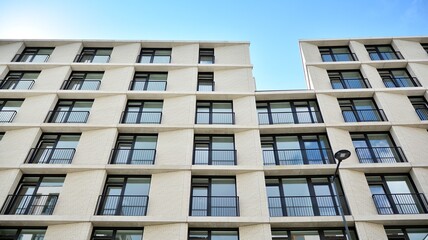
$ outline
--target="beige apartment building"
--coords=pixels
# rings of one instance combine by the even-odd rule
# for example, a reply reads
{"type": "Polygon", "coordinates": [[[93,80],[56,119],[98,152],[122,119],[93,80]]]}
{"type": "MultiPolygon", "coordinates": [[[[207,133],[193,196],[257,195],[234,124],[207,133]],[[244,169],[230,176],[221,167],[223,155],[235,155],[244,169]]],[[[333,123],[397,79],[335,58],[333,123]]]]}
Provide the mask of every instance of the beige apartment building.
{"type": "Polygon", "coordinates": [[[342,214],[345,218],[353,240],[428,240],[428,103],[428,37],[385,38],[299,41],[308,90],[257,91],[252,72],[248,42],[53,40],[0,40],[0,161],[0,239],[69,240],[194,240],[199,239],[222,240],[347,240],[342,214]],[[337,178],[333,179],[337,163],[333,154],[342,149],[350,150],[351,156],[341,163],[337,178]]]}

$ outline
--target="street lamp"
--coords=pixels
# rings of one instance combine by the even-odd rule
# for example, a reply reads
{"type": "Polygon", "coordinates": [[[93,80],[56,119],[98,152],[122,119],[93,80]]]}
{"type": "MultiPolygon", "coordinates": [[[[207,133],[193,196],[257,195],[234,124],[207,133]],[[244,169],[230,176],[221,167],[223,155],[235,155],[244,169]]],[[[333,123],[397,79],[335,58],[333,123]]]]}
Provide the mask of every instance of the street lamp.
{"type": "MultiPolygon", "coordinates": [[[[339,160],[338,161],[337,166],[335,170],[334,175],[330,177],[331,185],[332,185],[334,189],[336,194],[338,194],[338,192],[334,181],[336,179],[339,167],[342,161],[350,157],[351,153],[349,150],[345,150],[344,149],[337,151],[334,155],[335,159],[339,160]]],[[[347,222],[345,216],[340,199],[338,199],[338,196],[334,198],[337,202],[337,206],[338,206],[340,211],[343,223],[345,227],[346,236],[347,240],[351,240],[351,237],[347,222]]]]}

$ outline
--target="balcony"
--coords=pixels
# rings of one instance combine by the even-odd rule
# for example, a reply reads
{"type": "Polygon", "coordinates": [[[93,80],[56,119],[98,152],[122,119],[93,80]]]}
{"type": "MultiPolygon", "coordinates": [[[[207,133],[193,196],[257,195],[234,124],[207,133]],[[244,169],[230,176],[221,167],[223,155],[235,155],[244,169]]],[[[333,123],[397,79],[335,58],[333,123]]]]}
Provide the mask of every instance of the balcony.
{"type": "Polygon", "coordinates": [[[146,195],[100,195],[98,201],[97,205],[98,207],[95,212],[96,215],[106,215],[127,216],[145,216],[147,211],[148,199],[149,197],[146,195]]]}
{"type": "Polygon", "coordinates": [[[29,152],[26,158],[25,163],[36,164],[69,164],[71,163],[75,153],[75,148],[32,148],[29,152]]]}
{"type": "Polygon", "coordinates": [[[32,88],[35,82],[34,80],[16,80],[6,79],[0,81],[0,89],[17,90],[28,90],[32,88]]]}
{"type": "Polygon", "coordinates": [[[191,200],[191,210],[190,215],[193,216],[239,216],[239,197],[235,196],[213,196],[209,197],[205,196],[193,196],[191,200]]]}
{"type": "Polygon", "coordinates": [[[273,113],[259,112],[258,115],[259,123],[260,125],[275,124],[293,124],[316,123],[323,123],[321,115],[322,114],[318,111],[301,111],[297,112],[271,112],[273,113]]]}
{"type": "Polygon", "coordinates": [[[372,148],[364,147],[360,147],[355,149],[360,163],[388,163],[407,162],[407,160],[404,154],[404,153],[400,147],[370,147],[372,148]]]}
{"type": "Polygon", "coordinates": [[[17,111],[11,110],[1,110],[0,113],[0,123],[11,123],[16,115],[17,113],[17,111]]]}
{"type": "Polygon", "coordinates": [[[418,79],[415,77],[387,77],[383,76],[382,79],[384,83],[384,84],[387,88],[391,88],[410,87],[420,87],[422,86],[418,79]]]}
{"type": "Polygon", "coordinates": [[[167,81],[142,81],[134,80],[130,82],[129,90],[134,91],[165,91],[167,86],[167,81]]]}
{"type": "Polygon", "coordinates": [[[52,215],[58,198],[58,194],[52,194],[48,195],[8,195],[1,211],[1,214],[8,215],[52,215]]]}
{"type": "Polygon", "coordinates": [[[342,114],[345,121],[346,122],[367,122],[384,121],[388,121],[384,112],[382,109],[368,109],[364,110],[342,110],[342,114]]]}
{"type": "Polygon", "coordinates": [[[44,122],[47,123],[86,123],[89,116],[89,111],[49,111],[47,117],[46,117],[44,122]]]}
{"type": "Polygon", "coordinates": [[[285,150],[263,150],[264,165],[303,165],[326,164],[335,164],[334,156],[333,152],[329,149],[287,149],[285,150]]]}
{"type": "Polygon", "coordinates": [[[234,112],[211,112],[213,113],[207,112],[197,112],[196,119],[196,124],[235,124],[235,117],[234,112]]]}
{"type": "Polygon", "coordinates": [[[363,78],[349,78],[343,79],[345,78],[330,77],[331,83],[333,89],[357,89],[372,88],[372,87],[367,78],[361,79],[363,78]]]}
{"type": "Polygon", "coordinates": [[[268,197],[269,211],[271,217],[290,216],[336,216],[340,215],[340,209],[338,206],[337,201],[341,201],[345,214],[349,214],[346,203],[345,197],[343,196],[325,195],[327,196],[298,196],[276,197],[268,197]]]}
{"type": "Polygon", "coordinates": [[[162,112],[139,111],[123,111],[122,114],[121,119],[121,123],[130,124],[161,124],[162,112]]]}
{"type": "Polygon", "coordinates": [[[236,150],[221,150],[195,149],[194,152],[193,164],[196,165],[237,165],[237,154],[236,150]]]}
{"type": "Polygon", "coordinates": [[[156,150],[154,149],[112,149],[111,155],[110,158],[110,164],[120,164],[141,165],[153,165],[154,163],[155,158],[156,154],[156,150]]]}
{"type": "Polygon", "coordinates": [[[21,54],[16,54],[14,58],[13,57],[12,62],[32,62],[39,63],[46,62],[49,60],[50,54],[42,54],[28,53],[25,53],[21,54]]]}
{"type": "Polygon", "coordinates": [[[99,80],[81,80],[74,79],[70,80],[65,80],[62,85],[61,88],[63,90],[98,90],[101,83],[101,81],[99,80]]]}
{"type": "Polygon", "coordinates": [[[402,194],[373,194],[372,196],[379,215],[383,215],[398,214],[424,214],[428,213],[428,203],[426,198],[424,194],[420,193],[404,193],[402,194]]]}

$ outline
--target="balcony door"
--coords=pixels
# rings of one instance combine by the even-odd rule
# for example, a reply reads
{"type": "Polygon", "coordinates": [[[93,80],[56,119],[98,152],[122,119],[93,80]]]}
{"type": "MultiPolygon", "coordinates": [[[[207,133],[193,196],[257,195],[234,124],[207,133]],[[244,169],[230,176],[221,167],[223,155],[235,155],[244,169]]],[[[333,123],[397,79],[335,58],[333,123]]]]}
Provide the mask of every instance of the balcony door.
{"type": "Polygon", "coordinates": [[[155,157],[155,154],[157,142],[157,136],[145,135],[120,135],[118,138],[115,151],[113,152],[114,156],[113,156],[115,164],[152,164],[155,157]]]}
{"type": "Polygon", "coordinates": [[[81,135],[73,134],[44,134],[41,138],[30,160],[34,163],[68,163],[73,157],[78,143],[81,135]]]}
{"type": "Polygon", "coordinates": [[[401,157],[396,146],[394,142],[388,133],[376,133],[364,134],[356,133],[351,135],[353,143],[361,163],[395,163],[401,161],[401,157]]]}

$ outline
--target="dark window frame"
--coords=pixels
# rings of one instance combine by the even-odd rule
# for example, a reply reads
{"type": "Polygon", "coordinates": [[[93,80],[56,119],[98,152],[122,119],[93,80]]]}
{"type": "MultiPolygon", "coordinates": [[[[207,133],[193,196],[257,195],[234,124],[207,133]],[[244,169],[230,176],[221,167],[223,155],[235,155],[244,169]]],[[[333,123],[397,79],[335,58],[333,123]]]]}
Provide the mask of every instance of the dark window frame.
{"type": "MultiPolygon", "coordinates": [[[[385,231],[386,230],[391,229],[398,229],[402,231],[405,235],[402,237],[406,240],[411,240],[408,236],[407,229],[427,229],[427,226],[421,225],[410,225],[402,226],[398,225],[400,226],[384,226],[385,231]]],[[[389,240],[394,240],[395,238],[390,239],[388,238],[389,240]]],[[[388,234],[387,233],[387,238],[388,236],[388,234]]]]}
{"type": "Polygon", "coordinates": [[[197,83],[197,91],[206,92],[210,92],[208,91],[201,91],[200,88],[201,84],[199,83],[203,82],[207,83],[211,83],[211,91],[215,91],[215,85],[214,76],[214,72],[198,72],[197,83]]]}
{"type": "Polygon", "coordinates": [[[311,119],[311,123],[324,123],[323,118],[319,107],[318,100],[316,99],[298,99],[290,100],[286,99],[288,100],[276,100],[268,101],[262,100],[264,101],[256,101],[256,110],[258,115],[260,114],[257,110],[262,108],[263,107],[259,107],[258,104],[266,104],[266,108],[269,120],[269,125],[275,124],[274,122],[273,124],[272,114],[272,110],[271,103],[275,103],[284,102],[290,103],[291,112],[293,117],[294,123],[295,124],[300,124],[299,119],[298,114],[297,116],[298,111],[296,111],[296,102],[305,102],[307,103],[303,106],[307,108],[307,111],[303,111],[308,113],[311,119]],[[311,102],[315,103],[316,109],[315,111],[311,111],[311,102]],[[318,119],[314,119],[313,113],[314,114],[315,114],[317,118],[318,119]]]}
{"type": "MultiPolygon", "coordinates": [[[[154,160],[155,160],[157,147],[158,141],[158,134],[131,134],[127,133],[125,134],[119,133],[116,139],[116,141],[113,149],[112,150],[109,160],[109,164],[119,164],[115,162],[112,161],[117,157],[117,153],[116,151],[120,150],[120,145],[126,143],[131,144],[131,146],[130,150],[135,151],[133,150],[137,150],[135,147],[136,142],[136,138],[142,136],[156,137],[156,148],[152,150],[154,151],[153,163],[151,164],[154,164],[154,160]],[[121,137],[132,137],[132,141],[130,141],[120,140],[121,137]]],[[[130,154],[127,158],[127,163],[125,164],[131,164],[132,166],[132,158],[131,160],[132,155],[130,154]]],[[[143,150],[149,150],[147,149],[140,149],[143,150]]]]}
{"type": "Polygon", "coordinates": [[[348,45],[343,45],[345,46],[318,46],[318,49],[321,56],[322,61],[325,62],[341,62],[358,61],[358,59],[355,53],[353,53],[348,45]],[[348,51],[347,55],[348,54],[352,60],[342,61],[338,61],[335,56],[334,49],[340,49],[340,48],[349,50],[348,51]],[[328,55],[331,57],[332,61],[324,61],[323,57],[322,56],[324,55],[328,55]]]}
{"type": "Polygon", "coordinates": [[[404,59],[401,55],[399,51],[396,51],[394,47],[390,44],[377,44],[373,45],[365,45],[366,51],[368,52],[369,56],[372,61],[383,61],[400,60],[404,59]],[[383,52],[378,49],[381,47],[389,47],[392,51],[387,53],[393,53],[396,58],[394,59],[384,59],[383,55],[382,54],[387,52],[383,52]],[[371,53],[375,54],[377,55],[379,59],[374,59],[371,57],[371,53]]]}
{"type": "MultiPolygon", "coordinates": [[[[193,231],[207,231],[208,233],[208,240],[211,240],[212,236],[212,231],[234,231],[238,234],[236,235],[238,239],[238,240],[240,239],[239,232],[239,228],[189,228],[188,231],[188,240],[193,240],[190,237],[190,232],[193,231]]],[[[196,238],[195,240],[197,240],[196,238]]]]}
{"type": "MultiPolygon", "coordinates": [[[[172,59],[172,48],[141,48],[140,55],[138,55],[136,63],[140,63],[143,56],[150,56],[150,60],[149,63],[142,63],[143,64],[153,64],[154,62],[155,57],[159,55],[156,55],[156,51],[170,51],[169,60],[168,64],[169,63],[171,63],[172,59]]],[[[164,63],[154,63],[157,64],[166,64],[164,63]]],[[[162,54],[161,56],[163,56],[162,54]]]]}
{"type": "Polygon", "coordinates": [[[372,88],[372,87],[368,79],[363,77],[361,70],[359,69],[347,69],[345,70],[327,70],[327,73],[329,77],[331,85],[333,89],[360,89],[358,88],[349,88],[345,81],[347,81],[347,79],[343,77],[343,73],[350,72],[357,72],[360,76],[361,77],[360,79],[364,86],[363,90],[364,89],[367,89],[372,88]],[[343,88],[334,88],[333,85],[332,78],[335,78],[335,76],[332,76],[333,74],[338,75],[338,80],[340,81],[343,88]]]}
{"type": "Polygon", "coordinates": [[[215,48],[199,48],[199,53],[198,64],[215,64],[215,48]],[[201,58],[203,57],[210,57],[211,59],[211,63],[201,63],[201,58]]]}
{"type": "MultiPolygon", "coordinates": [[[[343,240],[346,240],[346,230],[339,227],[329,227],[321,228],[323,227],[305,228],[300,228],[302,227],[294,228],[278,228],[274,227],[276,228],[271,228],[271,232],[276,231],[286,231],[288,236],[286,240],[293,240],[290,238],[292,230],[293,231],[317,231],[321,240],[326,240],[324,231],[334,230],[343,232],[343,240]]],[[[359,240],[357,232],[354,228],[349,228],[351,235],[355,235],[356,239],[351,239],[354,240],[359,240]]],[[[275,238],[272,235],[273,239],[272,237],[273,240],[278,239],[283,239],[281,238],[275,238]]]]}
{"type": "Polygon", "coordinates": [[[408,70],[407,68],[380,68],[382,69],[377,69],[378,71],[379,76],[381,77],[385,87],[389,87],[385,85],[385,80],[383,79],[387,78],[391,80],[394,83],[395,87],[396,88],[405,87],[407,86],[399,86],[401,85],[397,83],[397,78],[393,73],[393,71],[404,71],[408,77],[406,77],[412,82],[413,86],[408,86],[411,87],[421,87],[421,85],[417,78],[412,76],[408,70]]]}
{"type": "Polygon", "coordinates": [[[72,71],[68,79],[64,81],[63,85],[61,86],[61,90],[82,90],[83,85],[82,83],[79,87],[79,89],[69,89],[70,85],[71,85],[72,81],[83,82],[87,81],[85,82],[93,81],[98,82],[96,89],[92,89],[95,90],[99,90],[100,85],[101,83],[101,79],[99,80],[87,80],[86,78],[88,74],[103,74],[103,77],[105,72],[103,71],[72,71]]]}
{"type": "MultiPolygon", "coordinates": [[[[93,63],[94,57],[99,56],[108,56],[108,57],[105,63],[109,63],[110,61],[111,55],[113,51],[113,47],[109,48],[110,47],[100,47],[102,48],[96,47],[85,47],[81,50],[80,54],[77,55],[74,61],[74,62],[79,63],[93,63]],[[110,54],[108,55],[97,55],[97,52],[100,51],[104,51],[106,50],[110,51],[110,54]],[[84,56],[88,56],[90,57],[90,61],[82,61],[82,60],[84,56]]],[[[95,63],[98,64],[103,64],[104,62],[102,63],[95,63]]]]}
{"type": "Polygon", "coordinates": [[[150,76],[153,74],[162,74],[166,75],[165,86],[163,90],[153,90],[156,91],[166,91],[167,87],[167,85],[168,71],[158,71],[160,72],[152,71],[139,71],[134,73],[134,76],[130,83],[129,88],[128,90],[133,91],[149,91],[148,88],[150,82],[150,76]],[[145,77],[145,81],[138,81],[139,82],[143,82],[144,84],[143,89],[134,89],[137,81],[136,78],[143,78],[143,76],[137,76],[140,75],[148,75],[145,77]]]}
{"type": "Polygon", "coordinates": [[[58,99],[58,100],[53,110],[50,110],[44,121],[46,123],[57,123],[59,122],[54,121],[57,113],[60,112],[64,112],[66,116],[61,118],[65,120],[63,122],[62,119],[59,123],[68,123],[68,121],[72,113],[83,113],[80,115],[85,117],[78,123],[86,123],[90,113],[90,111],[94,102],[94,99],[58,99]],[[76,103],[78,103],[79,102],[83,102],[87,103],[91,102],[91,108],[87,111],[75,111],[74,108],[76,103]],[[62,107],[68,107],[72,110],[64,111],[58,110],[62,107]],[[69,102],[69,104],[65,104],[64,102],[69,102]]]}
{"type": "MultiPolygon", "coordinates": [[[[56,47],[25,47],[23,51],[19,54],[16,55],[12,61],[13,62],[22,62],[24,55],[32,55],[31,59],[32,60],[27,62],[34,62],[33,61],[34,59],[38,54],[40,50],[51,50],[53,51],[49,54],[46,54],[47,56],[45,60],[43,62],[48,62],[51,55],[55,48],[56,47]]],[[[41,63],[42,62],[37,62],[37,63],[41,63]]],[[[28,61],[24,61],[26,62],[28,61]]]]}
{"type": "Polygon", "coordinates": [[[383,110],[383,109],[379,108],[377,103],[374,98],[370,97],[366,97],[362,98],[337,98],[338,102],[340,109],[341,109],[343,118],[345,122],[353,122],[351,121],[346,121],[346,119],[344,115],[344,111],[351,111],[353,114],[356,120],[356,122],[376,122],[389,121],[386,115],[383,110]],[[376,112],[379,116],[380,119],[368,121],[364,121],[364,119],[361,119],[358,113],[358,111],[366,111],[369,110],[376,112]],[[354,101],[358,100],[370,100],[373,104],[374,108],[370,109],[361,110],[357,110],[354,101]],[[340,101],[350,101],[350,106],[348,103],[345,105],[341,105],[340,101]],[[350,110],[345,109],[350,107],[350,110]]]}
{"type": "Polygon", "coordinates": [[[9,227],[5,226],[1,226],[3,227],[0,227],[0,231],[2,229],[12,229],[17,230],[15,234],[16,235],[10,236],[10,235],[8,236],[0,235],[0,239],[4,239],[2,238],[9,240],[9,239],[14,240],[18,240],[19,235],[21,234],[23,230],[47,230],[47,227],[43,227],[25,226],[15,227],[13,226],[9,227]]]}
{"type": "Polygon", "coordinates": [[[137,100],[131,99],[133,100],[128,100],[126,104],[125,109],[122,113],[122,115],[120,121],[121,124],[141,124],[146,122],[141,122],[143,116],[142,116],[144,112],[149,113],[159,113],[160,115],[159,123],[146,123],[149,124],[161,124],[162,118],[164,100],[151,100],[147,99],[141,100],[137,100]],[[144,105],[147,103],[154,103],[154,102],[158,103],[162,103],[162,109],[158,112],[154,112],[150,111],[148,112],[143,110],[145,109],[144,105]],[[125,116],[130,113],[135,113],[133,112],[137,112],[136,123],[132,122],[131,123],[127,122],[125,116]],[[138,108],[138,111],[130,111],[129,108],[134,108],[132,107],[138,108]],[[136,105],[131,105],[134,104],[136,105]]]}
{"type": "MultiPolygon", "coordinates": [[[[213,149],[212,144],[213,146],[213,137],[232,137],[233,142],[234,160],[234,165],[237,165],[236,142],[235,144],[235,134],[194,134],[193,145],[193,150],[192,165],[196,165],[195,162],[196,155],[195,153],[197,144],[208,144],[208,151],[210,152],[214,150],[223,150],[221,149],[213,149]],[[209,140],[207,141],[203,141],[197,142],[196,138],[198,137],[209,137],[209,140]]],[[[212,156],[210,155],[208,159],[208,164],[206,165],[213,165],[212,162],[212,156]]]]}
{"type": "Polygon", "coordinates": [[[198,100],[196,101],[195,118],[195,124],[233,124],[231,125],[235,124],[235,114],[233,104],[233,100],[219,100],[221,101],[213,100],[215,101],[207,100],[198,100]],[[213,122],[213,116],[215,113],[228,114],[230,113],[231,115],[231,123],[217,123],[213,122]],[[216,103],[225,103],[230,104],[231,107],[230,112],[214,112],[213,109],[214,109],[212,105],[216,103]],[[208,123],[198,123],[198,113],[202,113],[206,114],[207,113],[209,114],[209,119],[208,123]],[[208,112],[199,112],[198,109],[199,107],[203,107],[202,106],[198,106],[198,104],[206,104],[208,103],[209,105],[209,110],[208,112]]]}
{"type": "Polygon", "coordinates": [[[414,107],[415,111],[420,119],[423,120],[428,120],[428,103],[427,99],[423,96],[408,96],[409,100],[413,107],[414,107]],[[425,113],[419,113],[418,111],[419,109],[425,111],[425,113]]]}
{"type": "MultiPolygon", "coordinates": [[[[9,82],[18,82],[22,81],[22,79],[23,75],[27,73],[34,74],[39,74],[42,72],[40,71],[9,71],[5,77],[1,82],[0,85],[0,89],[9,89],[11,88],[2,88],[9,82]]],[[[26,89],[20,89],[23,90],[28,90],[32,88],[35,82],[35,79],[31,80],[23,80],[25,81],[30,81],[29,87],[26,89]]],[[[11,89],[16,89],[16,86],[15,86],[11,89]]]]}
{"type": "Polygon", "coordinates": [[[116,238],[117,231],[124,230],[131,230],[129,231],[136,230],[140,230],[142,233],[142,239],[144,239],[144,228],[142,227],[98,227],[94,226],[92,232],[91,236],[91,240],[111,240],[115,240],[116,238]],[[112,231],[112,235],[111,237],[107,237],[103,236],[102,237],[98,237],[94,235],[97,230],[110,230],[112,231]]]}
{"type": "Polygon", "coordinates": [[[421,43],[422,48],[425,50],[428,55],[428,43],[421,43]]]}

